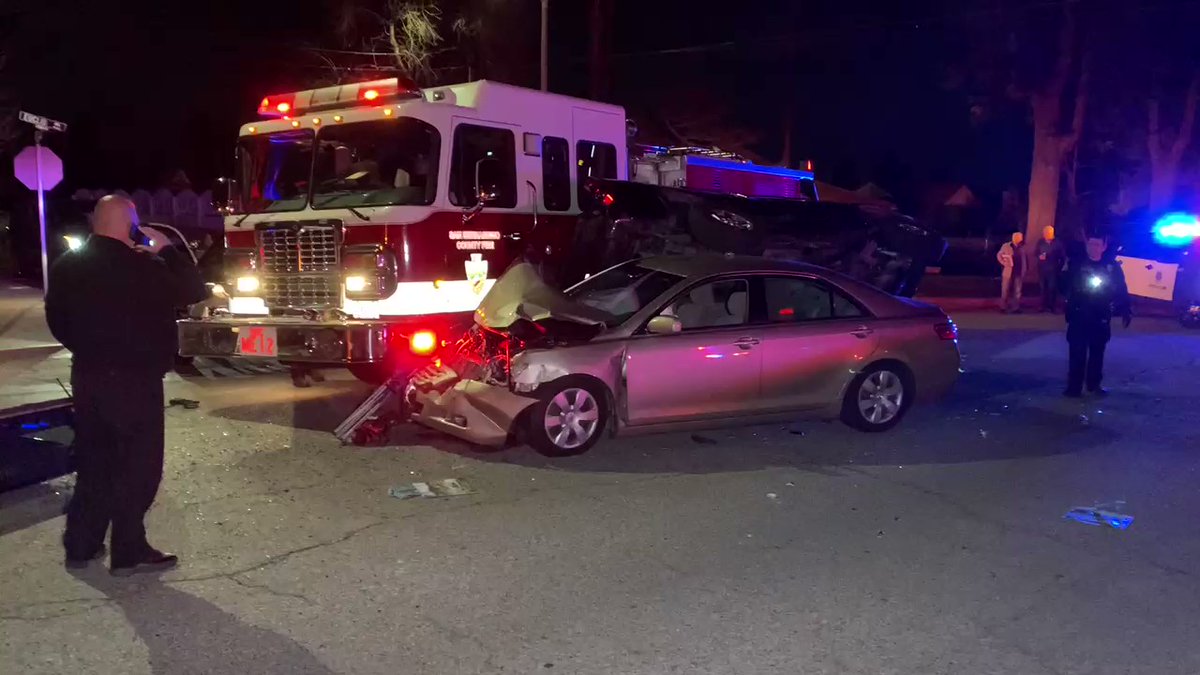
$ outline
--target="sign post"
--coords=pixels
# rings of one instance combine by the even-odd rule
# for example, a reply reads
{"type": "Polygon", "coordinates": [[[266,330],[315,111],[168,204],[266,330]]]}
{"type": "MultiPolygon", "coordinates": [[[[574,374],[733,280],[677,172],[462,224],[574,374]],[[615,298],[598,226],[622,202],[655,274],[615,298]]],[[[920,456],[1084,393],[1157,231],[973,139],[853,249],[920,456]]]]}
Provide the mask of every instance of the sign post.
{"type": "Polygon", "coordinates": [[[14,174],[28,188],[36,191],[39,221],[43,286],[44,293],[48,292],[48,251],[45,200],[45,191],[54,187],[61,181],[63,173],[62,161],[49,149],[41,145],[43,134],[48,131],[66,132],[67,127],[65,123],[21,111],[19,115],[20,120],[35,126],[34,146],[25,148],[14,159],[14,174]]]}

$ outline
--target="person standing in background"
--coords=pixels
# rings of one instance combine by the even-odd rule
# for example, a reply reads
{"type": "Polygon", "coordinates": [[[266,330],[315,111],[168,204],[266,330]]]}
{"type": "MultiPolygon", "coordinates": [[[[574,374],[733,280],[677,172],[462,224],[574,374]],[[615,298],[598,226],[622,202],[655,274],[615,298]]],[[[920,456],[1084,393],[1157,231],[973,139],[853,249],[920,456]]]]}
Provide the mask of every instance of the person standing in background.
{"type": "Polygon", "coordinates": [[[1010,242],[1006,242],[997,253],[997,259],[1002,267],[1002,282],[1000,304],[1000,310],[1009,313],[1020,311],[1026,265],[1024,241],[1024,235],[1020,232],[1014,232],[1010,242]]]}
{"type": "Polygon", "coordinates": [[[1051,226],[1046,226],[1043,231],[1043,236],[1036,247],[1038,270],[1042,304],[1041,312],[1057,313],[1058,287],[1058,279],[1065,265],[1066,257],[1062,244],[1055,238],[1055,228],[1051,226]]]}
{"type": "Polygon", "coordinates": [[[1069,351],[1068,383],[1063,395],[1073,398],[1082,396],[1085,384],[1088,391],[1097,396],[1105,396],[1108,392],[1102,386],[1103,369],[1106,347],[1111,337],[1111,320],[1114,315],[1121,317],[1124,328],[1128,328],[1132,319],[1131,303],[1121,264],[1105,254],[1108,248],[1107,238],[1093,234],[1086,239],[1085,256],[1073,257],[1063,275],[1061,284],[1066,296],[1065,310],[1069,351]]]}

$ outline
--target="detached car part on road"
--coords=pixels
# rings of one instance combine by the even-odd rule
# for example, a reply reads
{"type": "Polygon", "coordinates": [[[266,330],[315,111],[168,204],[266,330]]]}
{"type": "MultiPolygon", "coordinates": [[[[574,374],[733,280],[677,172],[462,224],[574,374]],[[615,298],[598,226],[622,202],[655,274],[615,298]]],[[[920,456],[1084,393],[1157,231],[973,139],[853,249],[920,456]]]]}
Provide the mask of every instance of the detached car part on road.
{"type": "Polygon", "coordinates": [[[404,398],[414,421],[479,445],[501,446],[515,436],[552,456],[586,452],[606,435],[794,419],[798,415],[835,418],[863,431],[884,431],[896,425],[915,401],[936,399],[949,390],[958,377],[960,362],[955,324],[937,307],[896,297],[835,272],[803,264],[746,257],[701,255],[653,257],[622,263],[561,292],[547,286],[528,262],[513,266],[490,291],[474,315],[475,324],[451,352],[410,378],[404,398]]]}

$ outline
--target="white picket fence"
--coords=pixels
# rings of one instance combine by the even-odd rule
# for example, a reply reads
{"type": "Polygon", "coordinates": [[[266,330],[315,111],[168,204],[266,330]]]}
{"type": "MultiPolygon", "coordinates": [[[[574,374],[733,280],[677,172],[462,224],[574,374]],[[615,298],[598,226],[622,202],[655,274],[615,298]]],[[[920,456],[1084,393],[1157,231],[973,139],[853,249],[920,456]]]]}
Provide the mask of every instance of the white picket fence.
{"type": "Polygon", "coordinates": [[[95,190],[79,189],[72,196],[73,200],[92,203],[109,194],[116,194],[130,198],[136,206],[140,217],[144,222],[158,222],[189,230],[195,229],[219,232],[223,231],[223,218],[214,205],[212,192],[208,191],[198,194],[189,189],[174,193],[164,188],[153,192],[139,189],[130,194],[122,190],[95,190]]]}

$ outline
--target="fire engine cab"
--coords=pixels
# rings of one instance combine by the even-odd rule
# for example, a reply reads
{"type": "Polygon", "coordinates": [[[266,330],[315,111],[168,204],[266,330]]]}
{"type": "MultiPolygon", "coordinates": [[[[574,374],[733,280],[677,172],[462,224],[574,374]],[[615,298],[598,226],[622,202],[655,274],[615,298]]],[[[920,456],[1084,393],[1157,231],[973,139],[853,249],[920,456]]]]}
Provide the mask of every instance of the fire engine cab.
{"type": "MultiPolygon", "coordinates": [[[[346,365],[361,378],[378,381],[410,360],[430,354],[469,324],[471,314],[502,272],[519,256],[550,255],[569,247],[588,179],[628,180],[627,121],[621,107],[484,81],[422,89],[395,78],[268,96],[260,102],[261,120],[241,126],[237,147],[236,194],[225,222],[225,287],[229,308],[179,322],[180,349],[183,356],[248,356],[319,366],[346,365]]],[[[646,181],[677,186],[712,182],[719,164],[737,164],[713,157],[686,160],[664,154],[638,166],[646,181]]],[[[774,191],[779,191],[779,175],[763,175],[774,191]]]]}
{"type": "Polygon", "coordinates": [[[251,356],[322,365],[347,364],[362,375],[406,353],[429,354],[474,310],[500,273],[532,243],[526,239],[536,226],[537,246],[555,247],[555,229],[565,229],[579,211],[578,185],[587,177],[626,178],[626,123],[623,108],[484,81],[425,89],[388,79],[265,97],[258,111],[267,119],[241,126],[238,143],[235,213],[225,219],[227,311],[178,324],[183,356],[251,356]]]}

